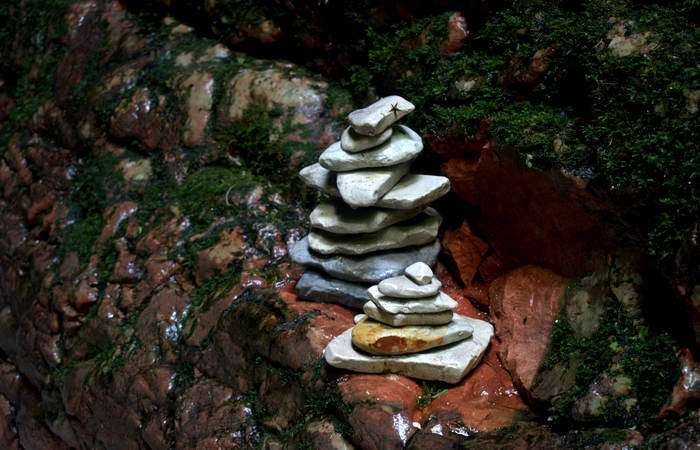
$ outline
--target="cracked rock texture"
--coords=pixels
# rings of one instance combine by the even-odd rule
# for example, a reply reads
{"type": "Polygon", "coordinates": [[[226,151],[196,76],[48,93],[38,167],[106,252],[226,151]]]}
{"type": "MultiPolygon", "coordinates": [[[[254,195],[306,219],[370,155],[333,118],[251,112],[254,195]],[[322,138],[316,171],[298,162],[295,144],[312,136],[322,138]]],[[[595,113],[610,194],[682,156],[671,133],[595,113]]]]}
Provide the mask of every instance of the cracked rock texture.
{"type": "MultiPolygon", "coordinates": [[[[295,175],[342,135],[348,113],[375,100],[370,89],[366,101],[350,94],[338,77],[366,53],[366,46],[342,40],[328,27],[329,10],[319,2],[264,2],[241,9],[219,1],[129,1],[88,0],[75,2],[12,1],[0,7],[6,26],[0,34],[0,246],[0,448],[152,448],[440,448],[535,443],[543,447],[567,446],[581,436],[622,445],[697,442],[698,424],[693,346],[678,353],[684,367],[670,383],[678,382],[663,411],[668,426],[633,432],[623,420],[620,429],[602,430],[589,401],[592,390],[623,378],[624,359],[605,341],[616,364],[605,367],[581,391],[575,406],[582,431],[555,432],[542,424],[578,374],[576,367],[558,379],[560,365],[543,366],[557,321],[565,319],[579,339],[594,339],[605,326],[611,304],[619,305],[638,330],[656,331],[644,321],[649,292],[665,296],[655,284],[650,291],[643,259],[630,252],[612,252],[619,225],[612,206],[569,177],[523,167],[512,152],[490,142],[487,126],[476,140],[427,135],[419,172],[449,176],[453,192],[434,204],[444,219],[438,235],[443,245],[435,272],[444,292],[458,303],[455,313],[492,322],[496,333],[479,367],[456,385],[423,383],[402,376],[352,373],[327,366],[321,356],[326,344],[349,328],[364,299],[363,285],[341,305],[321,301],[336,288],[295,290],[303,270],[289,255],[309,228],[310,206],[325,199],[295,175]]],[[[677,310],[665,305],[665,314],[697,324],[697,243],[690,238],[678,255],[674,286],[683,303],[677,310]]],[[[492,11],[485,5],[471,15],[450,11],[429,26],[445,31],[438,45],[441,59],[470,48],[470,39],[492,11]]],[[[623,34],[624,20],[611,21],[610,52],[624,59],[657,47],[654,33],[623,34]]],[[[509,86],[539,81],[559,50],[552,49],[515,63],[502,82],[509,86]]],[[[362,4],[372,27],[417,17],[425,12],[362,4]]],[[[646,405],[633,386],[623,393],[610,389],[611,400],[646,405]]],[[[432,245],[424,251],[432,263],[439,251],[432,245]]],[[[625,348],[647,336],[635,331],[637,340],[616,343],[625,348]]],[[[407,41],[404,48],[433,44],[407,41]]]]}

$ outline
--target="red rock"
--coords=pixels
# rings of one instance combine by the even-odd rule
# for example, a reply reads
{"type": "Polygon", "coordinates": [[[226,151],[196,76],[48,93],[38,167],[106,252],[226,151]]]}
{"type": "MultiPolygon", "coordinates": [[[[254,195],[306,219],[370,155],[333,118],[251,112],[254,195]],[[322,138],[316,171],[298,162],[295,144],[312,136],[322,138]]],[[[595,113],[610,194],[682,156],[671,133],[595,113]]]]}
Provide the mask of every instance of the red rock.
{"type": "Polygon", "coordinates": [[[108,208],[103,215],[105,225],[97,242],[101,245],[105,243],[117,230],[123,221],[127,219],[138,211],[138,206],[136,203],[129,201],[124,201],[126,202],[115,203],[108,208]]]}
{"type": "Polygon", "coordinates": [[[354,430],[353,441],[359,447],[365,449],[402,449],[417,429],[413,424],[421,422],[421,415],[415,405],[417,399],[422,391],[421,387],[413,380],[395,375],[381,375],[353,374],[346,377],[338,384],[344,402],[353,408],[348,421],[354,430]]]}
{"type": "Polygon", "coordinates": [[[219,240],[214,246],[201,250],[197,254],[197,268],[195,274],[195,280],[199,284],[212,276],[215,272],[223,273],[228,265],[233,261],[242,257],[245,246],[245,239],[243,235],[243,229],[239,226],[223,230],[220,235],[219,240]]]}
{"type": "Polygon", "coordinates": [[[700,402],[700,363],[694,360],[692,353],[687,348],[679,351],[678,357],[681,368],[681,376],[674,387],[672,392],[659,413],[659,418],[679,417],[687,414],[695,409],[700,402]]]}
{"type": "Polygon", "coordinates": [[[530,86],[538,82],[542,77],[549,67],[549,58],[559,51],[559,46],[555,44],[545,49],[538,49],[528,62],[522,57],[517,57],[510,63],[509,67],[499,81],[502,87],[509,87],[530,86]]]}
{"type": "Polygon", "coordinates": [[[111,136],[121,141],[129,142],[135,139],[144,151],[151,152],[161,149],[169,152],[177,146],[179,130],[174,124],[178,123],[171,117],[165,119],[162,113],[164,98],[152,98],[150,91],[146,88],[139,88],[134,93],[131,99],[125,99],[119,104],[110,120],[109,132],[111,136]]]}
{"type": "Polygon", "coordinates": [[[90,278],[84,278],[79,284],[74,293],[74,307],[79,311],[86,312],[97,300],[98,293],[97,286],[96,277],[92,277],[92,281],[90,278]]]}
{"type": "Polygon", "coordinates": [[[469,433],[476,431],[491,431],[511,424],[518,415],[528,411],[512,381],[510,375],[502,366],[497,357],[498,349],[498,342],[494,339],[478,367],[457,385],[450,388],[447,393],[432,401],[425,413],[431,417],[430,425],[433,432],[447,433],[456,427],[464,425],[469,433]]]}
{"type": "MultiPolygon", "coordinates": [[[[490,283],[509,270],[516,267],[510,267],[509,268],[507,258],[505,262],[497,253],[492,253],[486,256],[479,266],[478,272],[484,282],[490,283]]],[[[513,262],[509,263],[513,265],[513,262]]]]}
{"type": "Polygon", "coordinates": [[[18,437],[13,425],[14,419],[12,412],[13,407],[4,395],[0,395],[0,448],[10,450],[19,449],[19,442],[18,437]]]}
{"type": "Polygon", "coordinates": [[[489,248],[488,244],[482,240],[472,232],[467,222],[465,220],[458,230],[447,230],[442,239],[442,246],[453,259],[458,267],[461,279],[465,286],[470,286],[473,279],[484,256],[487,252],[489,248]]]}
{"type": "Polygon", "coordinates": [[[521,267],[498,278],[490,287],[489,294],[491,309],[491,316],[497,336],[501,343],[499,355],[504,366],[511,374],[514,382],[522,394],[527,396],[536,374],[547,349],[553,324],[559,311],[559,302],[565,290],[567,280],[553,272],[536,266],[529,265],[521,267]]]}
{"type": "Polygon", "coordinates": [[[441,165],[440,170],[443,175],[450,179],[451,191],[458,195],[470,205],[476,206],[479,199],[479,192],[476,188],[476,179],[480,159],[452,158],[441,165]]]}
{"type": "Polygon", "coordinates": [[[118,283],[134,283],[139,281],[143,274],[143,269],[136,264],[136,256],[127,251],[125,238],[121,238],[122,243],[119,247],[117,260],[113,271],[110,277],[110,281],[118,283]]]}
{"type": "Polygon", "coordinates": [[[66,18],[68,31],[65,40],[67,48],[63,58],[56,68],[55,82],[56,98],[62,103],[68,99],[74,88],[82,79],[90,57],[94,52],[99,41],[98,37],[99,33],[98,23],[99,19],[99,7],[96,1],[91,0],[72,4],[66,18]]]}
{"type": "Polygon", "coordinates": [[[514,157],[505,149],[485,149],[475,162],[455,157],[442,164],[441,172],[450,179],[452,190],[470,204],[478,207],[478,220],[474,223],[476,232],[488,242],[507,268],[525,264],[534,264],[549,268],[565,276],[575,276],[590,273],[600,265],[605,263],[604,256],[611,243],[611,229],[605,229],[603,216],[611,212],[610,207],[581,188],[557,171],[545,172],[528,169],[516,163],[514,157]]]}
{"type": "Polygon", "coordinates": [[[453,53],[461,49],[463,42],[470,34],[467,28],[466,20],[461,12],[453,13],[448,20],[448,37],[444,42],[440,44],[440,49],[448,53],[453,53]]]}
{"type": "Polygon", "coordinates": [[[27,222],[31,225],[37,224],[38,217],[55,204],[56,198],[54,193],[50,191],[46,185],[42,183],[35,183],[30,186],[30,196],[33,202],[31,207],[27,210],[27,222]]]}

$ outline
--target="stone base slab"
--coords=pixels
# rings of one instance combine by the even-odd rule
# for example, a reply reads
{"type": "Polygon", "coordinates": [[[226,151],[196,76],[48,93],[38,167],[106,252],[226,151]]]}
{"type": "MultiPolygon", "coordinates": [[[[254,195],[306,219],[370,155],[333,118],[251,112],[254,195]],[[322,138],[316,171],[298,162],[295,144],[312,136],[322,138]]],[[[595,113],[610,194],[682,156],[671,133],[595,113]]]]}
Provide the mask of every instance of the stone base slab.
{"type": "Polygon", "coordinates": [[[459,315],[454,315],[470,324],[474,330],[471,338],[446,346],[419,353],[395,356],[385,356],[371,355],[357,350],[352,344],[352,328],[333,339],[324,350],[324,356],[328,364],[335,367],[365,373],[384,373],[391,372],[409,377],[427,380],[435,380],[451,383],[457,383],[479,363],[494,333],[493,326],[487,322],[459,315]]]}

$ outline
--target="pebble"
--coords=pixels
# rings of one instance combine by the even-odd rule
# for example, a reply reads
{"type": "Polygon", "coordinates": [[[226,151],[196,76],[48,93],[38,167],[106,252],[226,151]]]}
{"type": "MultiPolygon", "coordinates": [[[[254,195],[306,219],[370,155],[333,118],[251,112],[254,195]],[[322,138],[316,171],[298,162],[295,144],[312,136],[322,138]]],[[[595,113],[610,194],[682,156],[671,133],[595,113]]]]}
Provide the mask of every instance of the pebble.
{"type": "Polygon", "coordinates": [[[442,284],[437,278],[433,277],[430,283],[422,285],[417,284],[413,281],[404,275],[385,279],[378,284],[378,289],[382,294],[390,297],[405,298],[419,298],[437,295],[442,284]]]}
{"type": "Polygon", "coordinates": [[[407,266],[417,261],[422,261],[431,266],[435,264],[440,249],[440,245],[437,239],[431,243],[419,246],[380,252],[362,256],[351,256],[339,255],[325,256],[310,252],[307,236],[294,244],[289,250],[289,254],[293,262],[319,269],[332,277],[352,282],[377,283],[386,278],[402,274],[407,266]]]}
{"type": "Polygon", "coordinates": [[[353,111],[348,115],[348,119],[353,129],[359,134],[371,136],[375,136],[381,133],[394,123],[413,111],[415,107],[412,103],[397,95],[392,95],[381,99],[365,108],[353,111]]]}
{"type": "Polygon", "coordinates": [[[362,309],[365,303],[369,302],[369,296],[367,290],[368,286],[364,284],[354,283],[325,276],[318,272],[311,270],[306,270],[302,275],[296,285],[297,294],[300,299],[323,303],[333,303],[343,305],[355,309],[362,309]]]}
{"type": "Polygon", "coordinates": [[[409,170],[411,161],[393,166],[347,172],[342,172],[337,174],[337,187],[343,200],[352,207],[366,207],[375,205],[381,196],[387,193],[409,170]]]}
{"type": "Polygon", "coordinates": [[[457,383],[470,371],[477,366],[486,350],[493,335],[493,326],[487,322],[455,314],[454,320],[462,320],[467,322],[473,329],[471,338],[449,345],[422,352],[404,355],[388,356],[369,355],[354,348],[352,344],[352,328],[346,331],[332,340],[324,350],[324,359],[332,366],[342,369],[366,373],[394,373],[405,376],[425,380],[432,380],[450,383],[457,383]]]}
{"type": "Polygon", "coordinates": [[[334,254],[359,255],[380,251],[425,244],[436,239],[442,219],[432,208],[425,209],[433,213],[424,213],[411,219],[374,232],[350,235],[344,234],[336,234],[323,231],[312,231],[309,235],[309,245],[312,250],[325,255],[334,254]]]}
{"type": "Polygon", "coordinates": [[[346,234],[367,233],[377,231],[399,222],[412,218],[419,214],[423,209],[411,209],[399,210],[372,208],[352,208],[343,202],[335,201],[327,201],[318,205],[309,216],[311,227],[334,233],[346,234]]]}
{"type": "Polygon", "coordinates": [[[437,295],[420,299],[400,299],[383,295],[378,289],[376,284],[367,290],[371,299],[379,308],[389,313],[395,314],[424,313],[436,313],[454,309],[459,305],[456,301],[443,292],[439,292],[437,295]]]}
{"type": "Polygon", "coordinates": [[[319,163],[315,163],[315,164],[305,167],[299,172],[299,174],[305,184],[317,189],[324,193],[334,196],[340,196],[340,193],[337,188],[336,183],[336,174],[322,167],[319,163]]]}
{"type": "Polygon", "coordinates": [[[400,327],[395,327],[379,322],[367,317],[355,325],[352,334],[352,343],[357,347],[362,350],[375,355],[399,355],[419,352],[442,346],[466,339],[472,336],[473,329],[468,322],[460,320],[453,320],[447,324],[434,326],[430,325],[408,325],[400,327]]]}
{"type": "Polygon", "coordinates": [[[376,148],[356,153],[350,153],[343,150],[339,141],[334,143],[321,154],[319,162],[322,166],[329,170],[341,172],[367,168],[371,168],[391,166],[415,159],[422,150],[423,146],[421,137],[408,127],[399,124],[394,130],[390,139],[376,148]]]}
{"type": "Polygon", "coordinates": [[[393,326],[416,325],[439,325],[449,323],[453,317],[453,313],[451,310],[437,313],[421,313],[399,314],[391,314],[378,308],[374,302],[369,301],[364,304],[363,309],[366,315],[377,321],[393,326]]]}
{"type": "Polygon", "coordinates": [[[416,283],[420,285],[424,285],[430,283],[433,278],[433,272],[429,266],[419,261],[411,265],[406,268],[405,275],[410,279],[416,283]]]}
{"type": "Polygon", "coordinates": [[[371,136],[361,135],[354,131],[351,126],[344,130],[341,136],[341,147],[344,151],[353,153],[369,149],[377,146],[383,143],[389,139],[393,132],[393,128],[388,128],[383,132],[376,136],[371,136]]]}

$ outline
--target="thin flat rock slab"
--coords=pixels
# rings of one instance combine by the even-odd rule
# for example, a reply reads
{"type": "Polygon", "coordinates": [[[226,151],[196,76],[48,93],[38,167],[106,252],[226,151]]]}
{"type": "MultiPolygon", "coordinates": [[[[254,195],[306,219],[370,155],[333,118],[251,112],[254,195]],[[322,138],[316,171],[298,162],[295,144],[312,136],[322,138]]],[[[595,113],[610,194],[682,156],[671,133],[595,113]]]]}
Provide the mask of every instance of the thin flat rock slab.
{"type": "Polygon", "coordinates": [[[433,208],[426,208],[425,212],[411,219],[374,232],[350,235],[329,233],[324,231],[312,231],[309,235],[309,245],[312,250],[325,255],[335,254],[356,255],[362,255],[374,252],[425,244],[436,239],[442,218],[433,208]]]}
{"type": "Polygon", "coordinates": [[[425,264],[420,262],[417,262],[406,268],[405,275],[410,279],[416,283],[420,285],[425,285],[432,282],[433,278],[433,273],[430,267],[425,264]]]}
{"type": "Polygon", "coordinates": [[[433,277],[430,283],[421,285],[417,284],[406,276],[402,275],[403,276],[388,278],[381,281],[378,285],[378,289],[382,294],[390,297],[405,298],[419,298],[437,295],[442,284],[437,278],[433,277]]]}
{"type": "Polygon", "coordinates": [[[456,342],[471,337],[473,329],[467,322],[458,319],[443,325],[410,325],[399,327],[394,327],[374,320],[368,317],[362,320],[354,326],[352,334],[352,342],[359,349],[374,355],[399,355],[419,352],[456,342]]]}
{"type": "Polygon", "coordinates": [[[368,285],[362,284],[354,283],[325,276],[318,272],[311,270],[307,270],[302,275],[296,286],[296,290],[299,298],[306,300],[315,302],[340,304],[351,308],[361,310],[366,302],[371,303],[367,291],[368,285]]]}
{"type": "Polygon", "coordinates": [[[336,174],[322,167],[319,163],[315,163],[315,164],[305,167],[298,173],[305,184],[309,186],[317,189],[324,193],[334,196],[340,196],[336,183],[336,174]]]}
{"type": "Polygon", "coordinates": [[[295,243],[289,250],[290,258],[296,263],[321,270],[332,277],[348,281],[364,283],[377,283],[386,278],[399,275],[404,272],[405,268],[416,261],[421,261],[433,267],[440,249],[439,239],[425,245],[381,252],[360,256],[349,256],[341,255],[325,256],[309,251],[308,236],[295,243]]]}
{"type": "Polygon", "coordinates": [[[393,314],[388,313],[378,308],[374,302],[369,301],[364,304],[363,309],[366,315],[375,320],[396,327],[408,325],[440,325],[448,323],[453,320],[453,312],[450,310],[437,313],[393,314]]]}
{"type": "Polygon", "coordinates": [[[413,111],[416,107],[411,103],[398,95],[393,95],[381,99],[365,108],[353,111],[348,115],[348,119],[353,129],[359,134],[371,136],[375,136],[381,133],[394,123],[413,111]]]}
{"type": "Polygon", "coordinates": [[[333,144],[322,153],[318,162],[327,169],[334,171],[341,172],[369,168],[383,167],[395,165],[415,159],[422,150],[423,146],[421,137],[408,127],[399,124],[394,130],[389,140],[375,148],[356,153],[350,153],[343,150],[340,141],[333,144]]]}
{"type": "Polygon", "coordinates": [[[342,172],[337,174],[337,187],[344,201],[353,207],[364,207],[373,206],[378,200],[382,196],[394,186],[409,170],[411,161],[394,166],[360,170],[348,172],[342,172]]]}
{"type": "MultiPolygon", "coordinates": [[[[446,177],[417,174],[407,174],[383,196],[379,198],[374,206],[383,208],[400,210],[409,209],[419,209],[449,192],[450,186],[449,181],[446,177]]],[[[336,173],[322,167],[318,162],[301,170],[300,175],[305,184],[331,196],[340,197],[340,193],[337,188],[336,173]]]]}
{"type": "Polygon", "coordinates": [[[352,344],[352,328],[333,339],[324,350],[324,357],[329,365],[342,369],[365,373],[393,373],[417,379],[441,381],[453,384],[457,383],[467,374],[478,365],[489,344],[493,334],[493,326],[487,322],[462,316],[455,315],[455,319],[459,318],[468,322],[473,330],[471,337],[456,343],[418,353],[394,356],[370,355],[354,348],[352,344]]]}
{"type": "Polygon", "coordinates": [[[352,208],[340,201],[327,201],[316,206],[309,216],[311,227],[334,233],[347,234],[368,233],[377,231],[399,222],[415,217],[423,210],[419,208],[402,210],[371,208],[352,208]]]}
{"type": "Polygon", "coordinates": [[[341,136],[341,147],[344,151],[352,153],[363,151],[380,145],[388,140],[391,136],[393,132],[393,128],[388,128],[383,132],[376,136],[371,136],[361,135],[354,131],[351,126],[344,130],[341,136]]]}
{"type": "Polygon", "coordinates": [[[403,299],[385,296],[381,293],[376,285],[368,289],[370,299],[382,310],[392,314],[427,313],[435,313],[450,310],[458,307],[458,303],[446,294],[441,292],[434,296],[420,299],[403,299]]]}
{"type": "Polygon", "coordinates": [[[378,200],[377,205],[386,208],[404,209],[418,207],[429,203],[447,194],[450,190],[450,183],[448,178],[441,176],[417,174],[406,174],[394,187],[378,200]]]}

